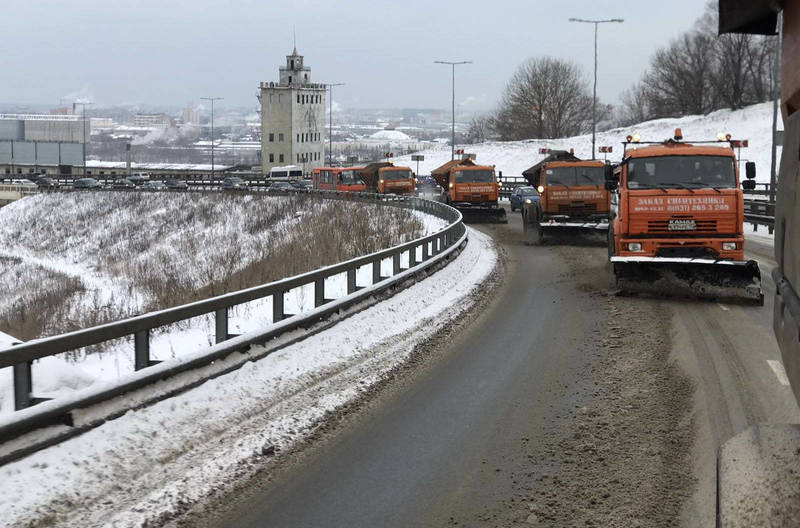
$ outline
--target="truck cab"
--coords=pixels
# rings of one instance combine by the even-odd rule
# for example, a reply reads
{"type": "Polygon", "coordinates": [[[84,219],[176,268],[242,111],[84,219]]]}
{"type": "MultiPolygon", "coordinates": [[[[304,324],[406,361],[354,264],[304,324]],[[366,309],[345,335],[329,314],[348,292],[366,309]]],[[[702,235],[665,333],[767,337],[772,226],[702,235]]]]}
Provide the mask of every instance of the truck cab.
{"type": "MultiPolygon", "coordinates": [[[[743,229],[744,213],[743,194],[739,181],[739,170],[730,135],[720,135],[717,141],[684,143],[680,129],[676,129],[674,138],[661,142],[643,143],[628,135],[622,161],[609,178],[607,188],[618,191],[618,206],[607,237],[609,256],[619,290],[640,290],[658,286],[657,277],[666,277],[665,273],[687,278],[686,287],[691,296],[711,294],[716,298],[742,298],[763,304],[758,264],[754,261],[746,261],[744,255],[745,238],[743,229]]],[[[755,165],[748,161],[746,188],[754,188],[755,165]]]]}
{"type": "Polygon", "coordinates": [[[370,164],[356,172],[366,186],[367,190],[380,194],[414,195],[416,186],[416,178],[410,167],[400,166],[395,166],[389,162],[380,162],[370,164]]]}

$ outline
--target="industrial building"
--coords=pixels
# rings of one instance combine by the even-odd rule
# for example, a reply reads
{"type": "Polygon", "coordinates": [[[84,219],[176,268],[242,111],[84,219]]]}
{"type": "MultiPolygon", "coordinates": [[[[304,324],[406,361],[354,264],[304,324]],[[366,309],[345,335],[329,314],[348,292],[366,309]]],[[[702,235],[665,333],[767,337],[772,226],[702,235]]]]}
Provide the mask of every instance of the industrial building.
{"type": "Polygon", "coordinates": [[[51,167],[53,172],[68,174],[72,172],[72,166],[82,166],[85,153],[85,145],[91,133],[91,123],[76,115],[14,114],[0,114],[0,174],[23,174],[44,172],[41,167],[51,167]]]}
{"type": "Polygon", "coordinates": [[[134,122],[134,126],[144,128],[151,128],[155,129],[162,128],[168,128],[171,124],[171,118],[167,115],[163,113],[141,113],[133,115],[134,122]]]}
{"type": "Polygon", "coordinates": [[[261,106],[261,139],[262,171],[265,175],[273,167],[293,164],[302,167],[304,176],[310,177],[312,170],[324,164],[324,130],[326,85],[311,83],[311,69],[303,64],[303,57],[294,49],[291,55],[286,57],[286,65],[279,68],[279,82],[260,82],[258,98],[261,106]]]}

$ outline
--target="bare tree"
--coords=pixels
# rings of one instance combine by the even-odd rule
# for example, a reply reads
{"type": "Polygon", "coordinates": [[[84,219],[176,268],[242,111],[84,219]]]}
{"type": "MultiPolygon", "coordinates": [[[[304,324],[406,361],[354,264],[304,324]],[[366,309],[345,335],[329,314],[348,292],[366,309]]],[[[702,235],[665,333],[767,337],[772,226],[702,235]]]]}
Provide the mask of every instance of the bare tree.
{"type": "Polygon", "coordinates": [[[682,35],[656,53],[651,64],[642,81],[647,93],[652,117],[660,117],[691,114],[704,114],[715,108],[716,98],[712,82],[714,67],[714,39],[707,35],[693,30],[682,35]]]}
{"type": "Polygon", "coordinates": [[[635,84],[630,88],[624,91],[621,97],[621,107],[619,119],[620,121],[620,126],[626,126],[648,120],[652,115],[649,103],[649,96],[646,87],[640,82],[635,84]]]}
{"type": "Polygon", "coordinates": [[[586,130],[588,124],[591,120],[591,96],[589,95],[588,84],[577,66],[569,61],[548,57],[530,59],[520,65],[506,86],[500,105],[491,120],[492,128],[502,140],[510,140],[563,137],[577,134],[586,130]]]}
{"type": "Polygon", "coordinates": [[[485,142],[490,138],[491,132],[491,116],[487,115],[474,115],[470,122],[469,127],[463,140],[465,143],[470,144],[485,142]]]}

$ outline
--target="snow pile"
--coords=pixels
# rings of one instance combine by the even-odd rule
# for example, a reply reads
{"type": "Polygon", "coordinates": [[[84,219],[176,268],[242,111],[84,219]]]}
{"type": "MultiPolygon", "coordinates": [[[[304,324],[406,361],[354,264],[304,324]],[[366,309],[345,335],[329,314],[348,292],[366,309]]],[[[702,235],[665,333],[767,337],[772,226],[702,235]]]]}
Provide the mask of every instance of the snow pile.
{"type": "Polygon", "coordinates": [[[0,468],[0,518],[9,525],[23,525],[47,518],[50,526],[141,526],[202,500],[222,483],[236,480],[256,469],[267,445],[283,451],[310,434],[312,426],[334,410],[365,393],[411,353],[415,345],[464,313],[474,302],[474,288],[485,281],[495,266],[497,255],[488,236],[469,229],[470,241],[460,255],[443,270],[329,329],[189,391],[141,410],[130,412],[76,438],[0,468]]]}
{"type": "MultiPolygon", "coordinates": [[[[673,137],[675,128],[681,127],[685,141],[715,140],[719,132],[731,133],[735,139],[749,139],[749,148],[741,150],[741,160],[756,161],[758,182],[769,182],[771,151],[772,103],[761,103],[737,111],[719,110],[705,116],[691,116],[654,120],[632,126],[597,133],[596,146],[613,146],[613,153],[608,159],[619,162],[622,154],[622,142],[628,134],[639,133],[643,141],[660,141],[673,137]]],[[[522,172],[542,160],[545,156],[539,153],[540,148],[549,148],[555,150],[568,150],[572,148],[578,157],[591,159],[591,133],[570,138],[547,140],[532,140],[509,142],[491,142],[469,145],[457,145],[467,152],[477,154],[476,162],[493,165],[506,176],[521,176],[522,172]]],[[[427,174],[450,159],[451,153],[448,144],[418,152],[426,157],[420,163],[420,174],[427,174]]],[[[409,165],[412,158],[408,155],[394,158],[397,165],[409,165]]],[[[778,151],[779,160],[781,151],[779,146],[778,151]]],[[[783,126],[779,120],[779,130],[783,126]]]]}

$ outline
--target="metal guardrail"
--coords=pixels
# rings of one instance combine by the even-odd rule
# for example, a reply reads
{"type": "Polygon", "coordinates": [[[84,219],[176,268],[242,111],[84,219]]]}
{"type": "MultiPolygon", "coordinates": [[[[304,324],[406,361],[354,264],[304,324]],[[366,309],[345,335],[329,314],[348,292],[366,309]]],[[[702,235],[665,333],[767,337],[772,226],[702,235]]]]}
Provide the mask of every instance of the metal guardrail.
{"type": "Polygon", "coordinates": [[[21,434],[50,424],[71,422],[70,411],[103,401],[188,370],[209,364],[234,352],[247,350],[251,345],[265,342],[283,333],[300,328],[356,303],[407,278],[410,273],[422,271],[439,262],[466,241],[466,231],[460,212],[444,204],[418,198],[330,191],[311,191],[308,193],[330,199],[382,204],[425,212],[448,221],[448,225],[440,231],[397,246],[292,277],[176,307],[149,313],[102,325],[20,344],[0,350],[0,368],[13,367],[15,407],[27,414],[19,420],[12,419],[0,424],[0,442],[10,440],[21,434]],[[152,374],[144,374],[81,399],[69,399],[61,405],[52,400],[42,405],[42,412],[26,413],[26,409],[46,401],[33,395],[32,362],[38,359],[113,340],[133,336],[135,371],[145,370],[159,363],[150,358],[150,336],[154,329],[207,314],[214,315],[216,344],[206,354],[168,366],[164,364],[155,368],[152,374]],[[273,325],[265,331],[237,336],[228,333],[228,316],[231,308],[244,303],[272,297],[273,325]],[[310,284],[314,285],[314,310],[305,314],[286,314],[283,296],[291,290],[310,284]],[[328,299],[325,294],[325,279],[346,273],[347,295],[341,299],[328,299]],[[357,287],[355,274],[359,268],[372,264],[371,286],[357,287]],[[392,275],[381,275],[381,261],[392,258],[392,275]],[[401,267],[401,255],[408,253],[408,268],[401,267]],[[421,259],[416,257],[421,247],[421,259]]]}
{"type": "Polygon", "coordinates": [[[765,200],[744,199],[744,211],[745,221],[754,225],[754,229],[757,230],[759,226],[766,226],[770,234],[774,233],[775,219],[775,203],[769,202],[765,200]]]}

